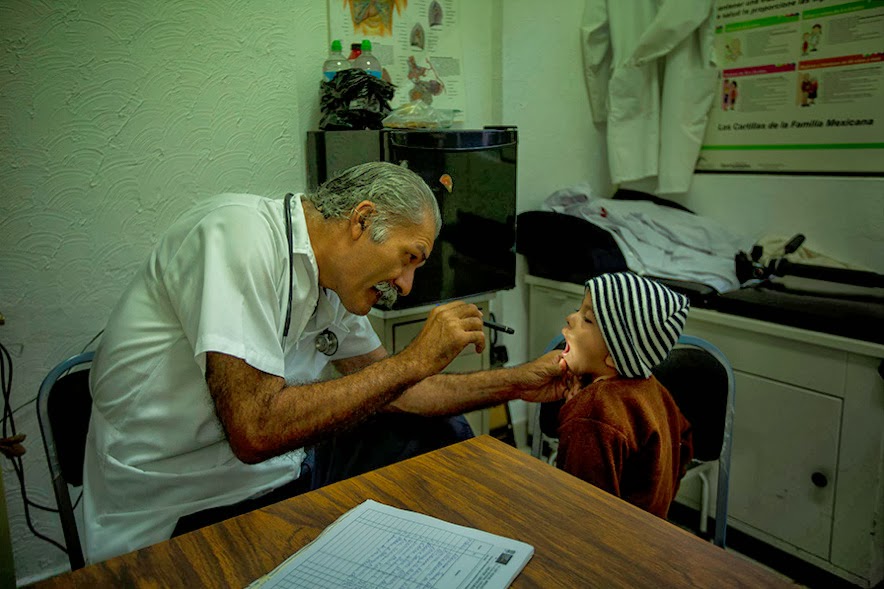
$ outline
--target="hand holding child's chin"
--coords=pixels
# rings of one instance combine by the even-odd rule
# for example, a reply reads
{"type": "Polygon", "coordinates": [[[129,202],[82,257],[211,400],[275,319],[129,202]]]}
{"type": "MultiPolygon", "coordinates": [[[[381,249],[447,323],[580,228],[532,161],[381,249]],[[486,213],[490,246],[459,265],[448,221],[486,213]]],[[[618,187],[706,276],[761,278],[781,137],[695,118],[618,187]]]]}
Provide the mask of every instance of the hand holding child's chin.
{"type": "Polygon", "coordinates": [[[561,360],[561,352],[553,350],[535,360],[511,369],[518,371],[519,377],[520,398],[529,402],[544,402],[553,401],[563,398],[565,386],[563,386],[566,376],[570,374],[565,364],[561,360]]]}
{"type": "Polygon", "coordinates": [[[581,380],[570,368],[564,356],[564,352],[559,352],[556,360],[559,371],[559,373],[554,383],[555,388],[559,391],[557,397],[568,401],[576,395],[582,388],[581,380]]]}
{"type": "Polygon", "coordinates": [[[562,379],[564,387],[564,392],[563,397],[566,402],[569,401],[581,391],[583,387],[582,381],[575,373],[571,372],[563,358],[562,362],[563,366],[563,374],[562,379]]]}

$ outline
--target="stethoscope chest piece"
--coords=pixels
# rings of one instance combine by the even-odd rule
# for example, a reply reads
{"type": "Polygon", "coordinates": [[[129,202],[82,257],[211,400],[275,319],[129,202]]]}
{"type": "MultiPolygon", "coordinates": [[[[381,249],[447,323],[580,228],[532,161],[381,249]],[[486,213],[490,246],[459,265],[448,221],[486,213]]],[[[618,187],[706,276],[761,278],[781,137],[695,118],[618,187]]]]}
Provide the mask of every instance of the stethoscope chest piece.
{"type": "Polygon", "coordinates": [[[328,329],[325,329],[315,337],[315,346],[318,351],[325,355],[330,356],[334,355],[338,348],[338,339],[335,333],[328,329]]]}

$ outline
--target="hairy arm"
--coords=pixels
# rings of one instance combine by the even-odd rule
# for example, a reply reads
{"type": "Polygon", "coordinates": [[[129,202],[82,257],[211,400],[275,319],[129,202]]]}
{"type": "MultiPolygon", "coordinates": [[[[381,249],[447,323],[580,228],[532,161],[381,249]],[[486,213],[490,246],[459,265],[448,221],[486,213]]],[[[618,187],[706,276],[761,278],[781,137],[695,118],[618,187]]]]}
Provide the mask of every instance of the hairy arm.
{"type": "Polygon", "coordinates": [[[522,399],[531,402],[543,402],[562,398],[566,388],[566,381],[559,363],[561,351],[552,351],[534,361],[513,367],[462,374],[438,374],[420,381],[390,403],[388,410],[430,415],[450,415],[492,406],[509,400],[522,399]]]}
{"type": "Polygon", "coordinates": [[[456,302],[435,308],[422,331],[406,349],[392,357],[384,358],[386,354],[381,348],[367,355],[337,362],[336,367],[347,375],[334,380],[287,387],[283,378],[260,371],[239,358],[218,352],[208,352],[206,360],[206,381],[232,450],[245,463],[256,463],[314,442],[334,432],[359,422],[399,397],[405,389],[442,370],[468,345],[473,344],[481,350],[484,340],[480,311],[473,305],[456,302]]]}
{"type": "Polygon", "coordinates": [[[220,353],[209,352],[206,361],[206,380],[219,416],[234,454],[245,463],[255,463],[314,442],[323,436],[358,422],[388,403],[420,378],[418,370],[407,362],[396,359],[366,367],[358,373],[329,381],[287,387],[283,378],[260,371],[239,358],[220,353]]]}
{"type": "Polygon", "coordinates": [[[382,347],[379,347],[368,354],[337,360],[332,362],[338,372],[343,375],[349,375],[355,373],[369,365],[388,357],[386,350],[382,347]]]}

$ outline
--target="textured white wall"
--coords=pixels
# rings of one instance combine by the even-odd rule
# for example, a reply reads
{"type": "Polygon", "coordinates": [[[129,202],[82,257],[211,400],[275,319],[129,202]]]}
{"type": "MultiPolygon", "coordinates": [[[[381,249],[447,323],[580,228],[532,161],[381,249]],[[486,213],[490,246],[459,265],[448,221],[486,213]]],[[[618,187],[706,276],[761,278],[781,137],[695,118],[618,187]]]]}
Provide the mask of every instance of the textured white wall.
{"type": "MultiPolygon", "coordinates": [[[[227,190],[280,196],[304,188],[305,131],[317,128],[320,69],[328,47],[327,1],[219,0],[93,2],[6,0],[0,4],[0,291],[0,309],[8,321],[0,329],[0,341],[11,350],[15,367],[11,398],[19,431],[27,433],[25,464],[28,490],[34,501],[54,506],[33,406],[24,404],[35,396],[41,379],[54,364],[77,352],[102,328],[107,314],[160,233],[196,200],[227,190]]],[[[499,122],[491,118],[500,111],[490,70],[497,59],[488,32],[499,19],[499,0],[473,0],[459,7],[465,47],[466,129],[499,122]]],[[[18,485],[9,462],[3,463],[18,582],[43,578],[66,568],[67,558],[57,549],[35,538],[25,525],[18,485]]],[[[61,541],[56,515],[31,510],[39,531],[61,541]]]]}
{"type": "MultiPolygon", "coordinates": [[[[517,208],[519,212],[539,208],[544,198],[557,189],[581,182],[590,182],[601,195],[611,190],[606,158],[595,151],[593,145],[599,132],[592,123],[584,81],[579,30],[584,4],[584,0],[565,0],[555,3],[555,9],[542,9],[537,3],[526,0],[506,0],[503,4],[502,105],[504,122],[519,126],[519,160],[517,190],[518,195],[517,208]]],[[[515,328],[517,335],[500,340],[507,346],[511,363],[527,361],[527,300],[523,287],[500,294],[502,312],[499,319],[515,328]]],[[[514,420],[523,419],[526,415],[520,404],[513,404],[514,420]]],[[[518,267],[520,277],[526,272],[520,256],[518,267]]]]}
{"type": "Polygon", "coordinates": [[[799,233],[805,234],[805,247],[838,260],[884,273],[884,177],[768,176],[753,174],[706,174],[695,174],[691,189],[675,199],[697,213],[731,225],[734,229],[753,236],[780,235],[787,238],[799,233]]]}
{"type": "MultiPolygon", "coordinates": [[[[102,327],[109,310],[161,231],[198,199],[229,190],[276,195],[302,188],[305,172],[302,157],[305,130],[317,119],[319,67],[326,53],[327,17],[325,2],[194,0],[186,2],[123,1],[101,2],[7,0],[0,4],[0,195],[0,308],[8,322],[0,328],[0,341],[13,352],[14,372],[12,402],[16,408],[32,398],[50,366],[81,349],[102,327]]],[[[25,525],[18,484],[7,461],[3,466],[18,579],[24,581],[43,577],[67,566],[65,555],[34,537],[25,525]]],[[[19,430],[28,434],[25,460],[28,491],[36,502],[54,505],[32,403],[15,415],[19,430]]],[[[61,540],[56,515],[31,509],[39,531],[61,540]]]]}

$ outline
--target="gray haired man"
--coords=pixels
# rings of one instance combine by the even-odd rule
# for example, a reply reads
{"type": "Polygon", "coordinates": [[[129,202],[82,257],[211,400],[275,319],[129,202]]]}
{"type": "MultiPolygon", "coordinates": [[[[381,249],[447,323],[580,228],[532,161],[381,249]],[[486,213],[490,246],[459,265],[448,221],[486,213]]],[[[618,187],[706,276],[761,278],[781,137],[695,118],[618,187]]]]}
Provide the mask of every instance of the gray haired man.
{"type": "Polygon", "coordinates": [[[389,358],[365,316],[374,305],[411,292],[416,271],[430,255],[441,225],[438,205],[426,184],[412,171],[387,163],[369,163],[344,171],[312,193],[279,200],[240,194],[219,195],[184,215],[161,238],[111,314],[92,367],[91,384],[94,402],[84,468],[84,511],[87,560],[94,562],[169,538],[173,535],[309,489],[311,478],[325,484],[472,435],[459,413],[515,399],[546,400],[564,392],[549,386],[561,372],[552,354],[519,367],[464,375],[438,375],[469,344],[479,353],[485,346],[481,312],[473,305],[456,301],[433,309],[419,335],[401,352],[389,358]],[[305,449],[321,443],[313,473],[308,477],[305,449]],[[318,377],[330,361],[343,377],[319,382],[318,377]]]}

